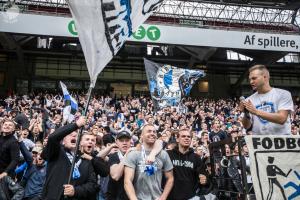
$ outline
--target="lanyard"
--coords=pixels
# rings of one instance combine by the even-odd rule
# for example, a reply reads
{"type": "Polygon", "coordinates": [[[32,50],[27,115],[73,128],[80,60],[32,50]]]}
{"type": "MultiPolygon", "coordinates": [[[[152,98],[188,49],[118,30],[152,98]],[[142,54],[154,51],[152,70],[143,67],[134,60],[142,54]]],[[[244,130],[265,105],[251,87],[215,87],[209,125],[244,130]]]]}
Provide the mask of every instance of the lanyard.
{"type": "Polygon", "coordinates": [[[141,145],[141,156],[144,163],[146,163],[146,154],[145,149],[143,145],[141,145]]]}
{"type": "Polygon", "coordinates": [[[146,162],[146,154],[145,149],[143,145],[141,145],[141,151],[142,161],[144,165],[144,172],[149,176],[153,175],[157,170],[157,166],[153,163],[152,165],[147,165],[146,162]]]}
{"type": "Polygon", "coordinates": [[[117,154],[118,152],[118,155],[120,162],[123,160],[124,156],[120,150],[118,150],[117,154]]]}

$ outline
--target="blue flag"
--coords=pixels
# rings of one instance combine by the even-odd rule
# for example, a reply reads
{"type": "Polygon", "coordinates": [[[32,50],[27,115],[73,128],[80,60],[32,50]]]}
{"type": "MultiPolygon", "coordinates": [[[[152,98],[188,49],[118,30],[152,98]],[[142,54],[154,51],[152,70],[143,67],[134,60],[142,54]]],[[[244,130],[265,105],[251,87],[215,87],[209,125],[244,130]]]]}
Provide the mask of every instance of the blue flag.
{"type": "Polygon", "coordinates": [[[65,84],[64,83],[60,81],[60,84],[63,92],[64,100],[63,118],[63,122],[65,123],[66,122],[71,123],[74,119],[74,117],[78,109],[78,104],[76,100],[70,95],[65,84]]]}

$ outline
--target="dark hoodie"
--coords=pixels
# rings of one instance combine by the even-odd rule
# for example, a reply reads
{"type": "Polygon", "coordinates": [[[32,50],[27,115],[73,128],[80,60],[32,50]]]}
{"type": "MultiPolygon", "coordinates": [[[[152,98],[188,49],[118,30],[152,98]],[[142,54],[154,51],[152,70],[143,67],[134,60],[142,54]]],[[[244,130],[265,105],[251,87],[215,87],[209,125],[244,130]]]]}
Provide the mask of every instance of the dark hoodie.
{"type": "Polygon", "coordinates": [[[4,172],[8,173],[11,176],[13,176],[13,174],[19,160],[19,146],[18,142],[13,133],[7,134],[9,135],[4,136],[0,134],[0,174],[4,172]]]}
{"type": "Polygon", "coordinates": [[[171,192],[168,197],[169,200],[186,200],[195,196],[197,188],[200,186],[198,174],[202,174],[206,175],[204,168],[204,164],[202,163],[201,159],[198,155],[194,153],[193,149],[189,149],[188,153],[183,154],[179,151],[177,146],[174,150],[167,151],[169,155],[174,167],[173,171],[174,175],[174,185],[171,192]]]}

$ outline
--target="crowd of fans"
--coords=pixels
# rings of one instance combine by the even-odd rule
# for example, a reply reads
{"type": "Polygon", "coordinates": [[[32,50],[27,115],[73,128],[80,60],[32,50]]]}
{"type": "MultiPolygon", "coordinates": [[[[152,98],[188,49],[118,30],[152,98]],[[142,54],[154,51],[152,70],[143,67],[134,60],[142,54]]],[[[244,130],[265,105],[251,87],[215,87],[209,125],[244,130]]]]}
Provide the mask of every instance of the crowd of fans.
{"type": "MultiPolygon", "coordinates": [[[[252,132],[244,129],[241,122],[242,116],[238,108],[239,103],[237,99],[222,99],[218,100],[208,99],[183,99],[181,107],[167,107],[157,112],[154,111],[154,105],[149,97],[131,97],[117,98],[106,96],[95,96],[90,101],[86,119],[88,123],[78,124],[83,126],[84,134],[94,136],[84,138],[85,143],[81,144],[82,157],[91,161],[96,155],[102,160],[97,160],[98,171],[94,169],[97,175],[98,195],[98,199],[110,199],[107,197],[109,177],[115,177],[109,170],[111,163],[110,156],[117,151],[115,141],[119,134],[125,132],[130,134],[132,148],[140,143],[141,128],[148,123],[154,125],[158,136],[163,142],[165,149],[174,149],[177,144],[176,138],[179,130],[188,129],[192,134],[192,141],[190,146],[199,157],[206,165],[207,174],[211,173],[210,164],[210,154],[208,144],[232,137],[243,136],[252,132]]],[[[47,155],[44,151],[48,141],[48,137],[66,123],[63,118],[64,99],[62,95],[40,93],[20,96],[16,95],[3,99],[0,103],[0,120],[1,124],[0,149],[0,190],[3,199],[40,199],[44,182],[38,187],[33,187],[38,181],[45,180],[47,169],[47,155]],[[14,122],[15,128],[14,136],[18,141],[18,145],[12,146],[15,151],[2,146],[5,134],[6,122],[14,122]],[[8,167],[6,163],[9,158],[15,161],[15,166],[8,167]]],[[[300,99],[295,97],[295,111],[292,115],[292,135],[299,135],[300,117],[300,99]]],[[[87,101],[86,95],[77,95],[79,108],[75,115],[75,120],[80,119],[87,101]]],[[[226,145],[226,156],[238,155],[236,145],[226,145]]],[[[206,193],[211,193],[218,196],[218,183],[211,181],[212,186],[206,193]]],[[[234,190],[240,192],[238,186],[233,183],[234,190]]],[[[248,155],[246,146],[243,150],[243,155],[248,155]]],[[[65,189],[65,195],[68,194],[68,189],[65,189]]]]}

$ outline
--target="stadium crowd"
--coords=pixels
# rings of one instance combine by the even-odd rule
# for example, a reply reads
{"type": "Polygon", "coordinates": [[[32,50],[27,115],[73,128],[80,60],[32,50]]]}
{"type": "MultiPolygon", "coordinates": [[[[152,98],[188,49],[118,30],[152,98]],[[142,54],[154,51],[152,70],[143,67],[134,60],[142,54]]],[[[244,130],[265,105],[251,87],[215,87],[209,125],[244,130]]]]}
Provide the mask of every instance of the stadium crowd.
{"type": "MultiPolygon", "coordinates": [[[[224,199],[229,198],[238,199],[240,195],[233,196],[224,194],[220,198],[220,181],[212,177],[210,153],[208,148],[210,143],[252,133],[242,127],[242,114],[239,110],[239,104],[238,99],[197,99],[186,98],[180,107],[168,107],[156,112],[150,97],[134,97],[114,98],[107,96],[94,96],[91,100],[86,118],[81,116],[87,101],[85,95],[77,95],[79,109],[75,114],[75,122],[67,124],[63,117],[64,100],[62,95],[46,93],[31,94],[20,96],[16,94],[0,101],[0,120],[1,124],[0,147],[0,199],[23,199],[27,200],[48,199],[58,200],[67,197],[71,199],[170,199],[174,200],[178,199],[224,199]],[[75,165],[71,183],[68,185],[68,176],[74,156],[73,150],[76,144],[76,130],[83,127],[83,134],[80,144],[80,156],[75,158],[75,165]],[[144,163],[142,171],[149,172],[147,182],[141,174],[139,159],[144,156],[137,153],[145,151],[144,163]],[[151,193],[154,197],[148,198],[147,192],[151,193]],[[142,186],[150,191],[142,191],[142,186]],[[129,197],[132,192],[137,194],[129,197]],[[159,190],[164,185],[163,192],[159,190]],[[160,176],[165,177],[158,181],[160,176]],[[150,143],[152,148],[147,148],[150,143]],[[165,149],[168,154],[163,153],[165,149]]],[[[300,117],[300,98],[294,98],[295,111],[292,115],[292,135],[299,135],[300,117]]],[[[237,144],[234,143],[225,147],[226,156],[238,156],[237,144]]],[[[241,193],[239,186],[234,183],[222,185],[230,186],[224,189],[241,193]]],[[[222,174],[221,165],[215,165],[216,175],[222,174]]],[[[247,146],[243,142],[243,156],[247,157],[247,146]]],[[[247,182],[251,184],[251,176],[247,182]]]]}

